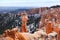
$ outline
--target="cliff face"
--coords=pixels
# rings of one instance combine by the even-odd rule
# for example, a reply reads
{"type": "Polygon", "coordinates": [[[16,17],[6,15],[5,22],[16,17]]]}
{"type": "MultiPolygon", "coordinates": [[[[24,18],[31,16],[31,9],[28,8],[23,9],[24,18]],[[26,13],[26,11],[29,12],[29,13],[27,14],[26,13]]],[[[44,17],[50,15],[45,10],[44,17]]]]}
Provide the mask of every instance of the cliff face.
{"type": "Polygon", "coordinates": [[[28,9],[30,10],[26,12],[29,14],[37,14],[35,13],[40,14],[45,11],[48,10],[48,7],[39,7],[41,8],[36,8],[28,9]]]}
{"type": "MultiPolygon", "coordinates": [[[[41,8],[32,8],[32,9],[29,9],[29,11],[26,11],[27,14],[32,14],[32,15],[37,13],[38,14],[41,15],[41,20],[40,21],[42,23],[43,26],[40,28],[45,27],[47,32],[44,32],[48,34],[51,33],[51,31],[57,31],[59,36],[60,35],[60,30],[59,30],[59,27],[60,27],[60,7],[50,7],[49,9],[48,7],[41,7],[41,8]],[[47,24],[48,23],[48,21],[51,21],[52,23],[51,24],[47,24]],[[53,26],[50,25],[52,24],[53,26]],[[57,29],[56,26],[57,26],[57,29]],[[51,28],[48,28],[51,27],[51,28]],[[50,30],[52,30],[50,31],[50,30]],[[57,24],[57,25],[56,25],[57,24]],[[53,29],[52,28],[53,28],[53,29]]],[[[14,30],[12,31],[12,30],[8,30],[8,32],[6,33],[5,36],[8,36],[8,37],[5,37],[6,40],[10,39],[11,40],[15,39],[17,35],[17,39],[16,40],[19,39],[20,40],[22,39],[22,40],[30,40],[31,39],[31,40],[39,40],[40,39],[41,33],[43,33],[43,32],[41,32],[41,30],[36,31],[35,33],[31,34],[29,33],[16,32],[16,30],[15,31],[14,30]],[[16,36],[15,36],[16,33],[16,36]],[[13,34],[14,34],[14,35],[13,34]]],[[[60,40],[60,36],[58,38],[60,40]]],[[[41,26],[40,24],[39,25],[41,26]]],[[[22,28],[23,29],[24,27],[22,28]]],[[[25,20],[24,20],[25,21],[25,20]]],[[[24,25],[25,26],[25,25],[24,25]]]]}

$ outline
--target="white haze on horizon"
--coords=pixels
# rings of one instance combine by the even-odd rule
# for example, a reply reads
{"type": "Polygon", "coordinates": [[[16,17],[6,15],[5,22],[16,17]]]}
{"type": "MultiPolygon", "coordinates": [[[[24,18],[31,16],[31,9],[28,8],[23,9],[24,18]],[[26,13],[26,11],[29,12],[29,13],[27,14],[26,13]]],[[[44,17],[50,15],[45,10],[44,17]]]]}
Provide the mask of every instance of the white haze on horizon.
{"type": "Polygon", "coordinates": [[[56,5],[59,5],[60,3],[60,1],[58,0],[0,0],[0,7],[48,7],[56,5]]]}

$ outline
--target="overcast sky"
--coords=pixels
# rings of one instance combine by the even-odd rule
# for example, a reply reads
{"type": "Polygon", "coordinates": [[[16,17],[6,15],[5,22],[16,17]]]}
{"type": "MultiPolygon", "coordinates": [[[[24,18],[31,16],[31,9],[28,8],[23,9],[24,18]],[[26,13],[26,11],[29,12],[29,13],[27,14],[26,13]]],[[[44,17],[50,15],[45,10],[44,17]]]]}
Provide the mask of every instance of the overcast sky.
{"type": "Polygon", "coordinates": [[[3,6],[7,6],[12,7],[10,6],[15,7],[41,7],[46,6],[59,5],[60,3],[60,1],[58,0],[0,0],[0,7],[3,6]]]}

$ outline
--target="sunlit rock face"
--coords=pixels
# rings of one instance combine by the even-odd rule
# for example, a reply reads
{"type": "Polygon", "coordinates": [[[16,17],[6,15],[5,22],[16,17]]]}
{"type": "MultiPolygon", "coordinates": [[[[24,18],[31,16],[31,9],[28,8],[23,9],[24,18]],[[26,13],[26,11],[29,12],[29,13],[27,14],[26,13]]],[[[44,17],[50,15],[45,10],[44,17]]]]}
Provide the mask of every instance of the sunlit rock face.
{"type": "MultiPolygon", "coordinates": [[[[0,37],[1,39],[0,40],[46,40],[47,39],[47,40],[56,40],[56,38],[58,38],[58,40],[60,40],[60,8],[50,8],[49,10],[47,7],[42,7],[37,9],[30,9],[29,12],[23,12],[27,14],[28,13],[32,14],[32,15],[35,14],[36,18],[38,17],[38,15],[40,16],[41,15],[41,20],[40,20],[40,24],[39,25],[38,31],[36,31],[32,34],[26,31],[27,28],[26,27],[27,25],[26,25],[26,22],[27,22],[28,18],[27,18],[27,15],[25,15],[21,17],[23,22],[22,24],[22,28],[20,28],[21,30],[20,31],[22,31],[22,32],[19,32],[17,31],[18,29],[15,29],[14,28],[10,30],[7,30],[7,31],[6,30],[4,36],[2,36],[0,37]],[[37,13],[36,15],[35,13],[37,13]],[[56,37],[57,35],[58,37],[56,37]],[[40,13],[38,14],[38,13],[40,13]],[[39,15],[39,14],[41,14],[39,15]]],[[[33,28],[34,26],[33,25],[31,26],[33,28]]]]}

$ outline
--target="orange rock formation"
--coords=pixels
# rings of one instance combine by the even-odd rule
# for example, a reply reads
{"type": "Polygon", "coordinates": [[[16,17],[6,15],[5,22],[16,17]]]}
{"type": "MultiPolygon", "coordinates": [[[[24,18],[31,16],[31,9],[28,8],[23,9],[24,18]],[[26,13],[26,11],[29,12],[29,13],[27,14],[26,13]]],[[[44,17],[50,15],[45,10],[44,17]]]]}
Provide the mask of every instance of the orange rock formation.
{"type": "Polygon", "coordinates": [[[20,29],[20,32],[27,32],[27,28],[26,25],[28,18],[26,14],[27,13],[22,13],[22,25],[20,29]]]}

